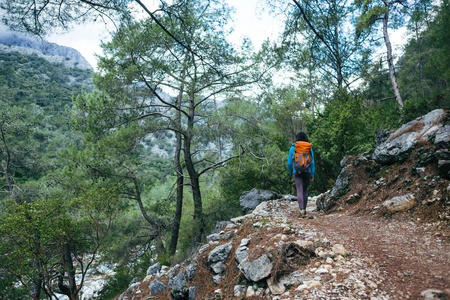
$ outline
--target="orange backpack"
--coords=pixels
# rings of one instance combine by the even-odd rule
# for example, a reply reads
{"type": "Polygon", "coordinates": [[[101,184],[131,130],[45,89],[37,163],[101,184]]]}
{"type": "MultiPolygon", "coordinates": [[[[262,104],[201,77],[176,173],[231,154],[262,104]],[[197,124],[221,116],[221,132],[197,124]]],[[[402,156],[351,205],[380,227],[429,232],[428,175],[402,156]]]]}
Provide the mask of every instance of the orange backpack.
{"type": "Polygon", "coordinates": [[[303,141],[299,141],[294,144],[295,149],[293,159],[294,164],[294,168],[299,172],[304,172],[308,171],[309,168],[311,163],[311,151],[310,151],[312,146],[311,143],[303,141]]]}

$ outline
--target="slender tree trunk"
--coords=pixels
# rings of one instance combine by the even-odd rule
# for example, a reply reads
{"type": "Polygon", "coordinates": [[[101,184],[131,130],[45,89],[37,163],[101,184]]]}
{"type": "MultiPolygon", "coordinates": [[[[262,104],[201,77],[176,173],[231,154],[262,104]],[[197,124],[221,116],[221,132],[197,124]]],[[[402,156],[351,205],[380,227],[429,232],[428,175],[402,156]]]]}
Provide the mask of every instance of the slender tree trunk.
{"type": "Polygon", "coordinates": [[[75,278],[75,271],[69,245],[66,243],[62,245],[62,265],[58,279],[58,287],[61,293],[66,295],[72,300],[76,300],[76,291],[77,293],[75,278]],[[67,273],[68,279],[68,286],[64,284],[64,279],[65,273],[67,273]]]}
{"type": "MultiPolygon", "coordinates": [[[[403,119],[403,101],[401,97],[399,88],[397,82],[395,73],[395,69],[392,56],[392,49],[388,33],[388,22],[389,12],[384,13],[383,22],[383,34],[385,42],[387,53],[387,59],[389,70],[389,74],[391,82],[391,83],[401,115],[401,119],[403,119]]],[[[389,8],[388,4],[385,3],[388,7],[389,8]]]]}
{"type": "Polygon", "coordinates": [[[172,229],[172,233],[169,247],[169,251],[170,255],[174,255],[176,251],[179,235],[182,214],[183,200],[183,185],[184,183],[183,170],[181,166],[181,152],[182,142],[180,133],[176,133],[176,143],[175,158],[174,162],[175,164],[175,170],[177,175],[176,186],[177,184],[176,191],[176,209],[174,219],[174,224],[172,229]]]}
{"type": "MultiPolygon", "coordinates": [[[[217,140],[218,158],[219,161],[223,160],[222,159],[221,142],[220,134],[219,136],[218,134],[217,140]]],[[[218,109],[217,106],[217,102],[214,96],[214,102],[215,112],[216,114],[218,109]]],[[[220,126],[220,122],[218,122],[217,125],[217,132],[219,132],[220,126]]]]}
{"type": "Polygon", "coordinates": [[[194,203],[194,229],[195,235],[193,241],[195,245],[199,245],[201,241],[204,234],[205,228],[204,218],[202,208],[202,201],[199,180],[199,175],[195,168],[192,157],[191,150],[191,145],[193,133],[194,120],[195,112],[195,102],[194,95],[190,95],[190,104],[186,136],[184,142],[184,151],[186,167],[190,178],[190,181],[194,203]]]}
{"type": "Polygon", "coordinates": [[[310,55],[308,67],[309,83],[310,94],[310,98],[312,105],[312,112],[314,118],[315,116],[315,108],[316,104],[315,97],[314,88],[313,73],[314,67],[313,56],[313,52],[311,47],[310,50],[310,55]]]}
{"type": "MultiPolygon", "coordinates": [[[[42,282],[43,282],[41,274],[36,274],[34,275],[33,276],[32,285],[30,289],[31,299],[40,299],[40,296],[42,288],[42,282]]],[[[36,260],[33,261],[33,266],[35,269],[36,270],[40,270],[39,262],[36,260]]]]}
{"type": "Polygon", "coordinates": [[[341,89],[343,84],[343,80],[344,80],[342,72],[342,64],[340,55],[339,42],[339,34],[338,21],[335,21],[334,28],[333,45],[334,43],[334,54],[336,61],[336,66],[337,78],[338,88],[341,89]]]}
{"type": "MultiPolygon", "coordinates": [[[[184,180],[183,169],[181,165],[182,136],[180,131],[181,129],[181,112],[182,111],[178,110],[176,119],[179,129],[176,133],[176,146],[174,158],[174,162],[177,180],[176,183],[176,209],[174,219],[174,224],[172,229],[172,233],[169,248],[169,254],[174,255],[176,251],[179,234],[180,227],[182,214],[183,200],[183,190],[184,180]]],[[[181,105],[184,87],[184,84],[182,84],[177,100],[177,107],[181,109],[181,105]]],[[[185,76],[182,75],[183,81],[185,76]]]]}
{"type": "Polygon", "coordinates": [[[146,212],[143,204],[140,192],[140,188],[138,182],[138,180],[134,172],[128,167],[124,164],[123,167],[128,170],[131,175],[131,178],[133,181],[135,189],[135,199],[138,203],[141,213],[144,218],[150,225],[153,230],[153,232],[150,238],[155,241],[155,244],[157,248],[158,252],[162,253],[165,252],[165,248],[163,243],[160,238],[159,226],[158,225],[146,212]]]}

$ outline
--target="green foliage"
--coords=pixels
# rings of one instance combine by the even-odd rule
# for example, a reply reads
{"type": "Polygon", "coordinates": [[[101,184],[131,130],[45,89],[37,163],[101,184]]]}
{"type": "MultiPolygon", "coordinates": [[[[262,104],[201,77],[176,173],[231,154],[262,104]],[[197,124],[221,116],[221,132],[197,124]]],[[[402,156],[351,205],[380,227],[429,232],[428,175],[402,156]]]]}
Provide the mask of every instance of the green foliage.
{"type": "Polygon", "coordinates": [[[6,184],[6,176],[0,176],[0,184],[2,191],[0,199],[7,197],[16,199],[16,201],[34,201],[43,196],[47,197],[50,190],[45,182],[44,177],[50,178],[49,173],[56,168],[59,162],[57,155],[59,150],[67,146],[75,136],[68,128],[66,109],[71,104],[72,94],[83,85],[89,86],[91,78],[91,72],[77,69],[69,69],[60,64],[53,64],[35,55],[24,55],[13,52],[0,52],[0,93],[2,97],[0,101],[0,159],[7,171],[11,185],[6,184]]]}
{"type": "Polygon", "coordinates": [[[25,55],[15,52],[0,52],[0,63],[2,67],[0,70],[0,90],[2,94],[8,96],[1,99],[11,101],[11,105],[23,106],[34,104],[40,106],[45,112],[50,124],[54,126],[63,127],[67,130],[67,119],[63,113],[66,107],[71,105],[71,100],[74,92],[84,88],[88,89],[92,88],[92,71],[86,70],[66,68],[63,64],[53,64],[44,59],[34,55],[25,55]]]}
{"type": "Polygon", "coordinates": [[[296,92],[294,88],[280,89],[266,95],[264,101],[260,103],[254,103],[250,101],[242,102],[233,102],[224,107],[224,114],[229,116],[227,121],[236,123],[236,133],[231,141],[235,145],[236,153],[242,147],[246,150],[245,155],[239,159],[228,162],[224,169],[220,170],[219,176],[222,196],[227,207],[236,214],[240,214],[239,198],[242,192],[255,188],[271,190],[280,193],[292,193],[292,187],[291,180],[287,171],[287,158],[289,149],[291,145],[292,135],[303,126],[302,115],[304,106],[301,92],[296,92]]]}
{"type": "MultiPolygon", "coordinates": [[[[115,190],[96,189],[86,191],[79,196],[68,200],[61,197],[43,200],[31,203],[24,203],[18,204],[10,202],[0,222],[0,253],[9,272],[21,281],[26,289],[31,289],[30,282],[36,278],[41,278],[46,281],[50,279],[52,272],[58,272],[61,267],[64,246],[69,245],[72,254],[76,259],[80,259],[87,253],[95,255],[109,229],[112,220],[116,213],[118,201],[115,190]]],[[[48,290],[53,288],[47,285],[48,290]]],[[[86,267],[82,272],[86,272],[86,267]]]]}
{"type": "Polygon", "coordinates": [[[19,287],[14,286],[16,282],[16,277],[10,274],[4,267],[6,264],[5,257],[0,257],[0,264],[0,299],[4,300],[13,299],[25,299],[29,297],[27,290],[23,286],[19,287]]]}
{"type": "Polygon", "coordinates": [[[325,106],[323,113],[319,117],[308,119],[309,126],[310,140],[313,145],[316,163],[316,171],[317,175],[311,186],[311,191],[323,192],[330,188],[330,185],[337,176],[340,170],[340,162],[343,157],[347,155],[353,155],[374,149],[375,143],[375,132],[369,129],[366,113],[362,99],[351,95],[342,91],[336,95],[334,100],[325,106]]]}
{"type": "MultiPolygon", "coordinates": [[[[363,14],[361,14],[358,20],[358,22],[356,26],[356,35],[360,35],[363,31],[368,30],[374,25],[376,21],[380,19],[383,15],[389,12],[389,8],[383,5],[381,6],[374,6],[368,9],[368,5],[370,1],[366,1],[363,5],[362,10],[363,8],[363,14]]],[[[362,1],[357,1],[356,4],[357,4],[362,1]]],[[[381,1],[380,4],[382,4],[381,1]]]]}
{"type": "Polygon", "coordinates": [[[256,188],[270,190],[279,193],[292,193],[291,181],[287,171],[287,159],[289,147],[282,150],[273,145],[267,145],[259,152],[260,157],[256,157],[251,154],[246,155],[242,160],[236,160],[229,163],[226,169],[221,172],[221,183],[224,188],[223,196],[227,199],[227,203],[237,211],[239,207],[239,197],[243,191],[247,191],[256,188]]]}
{"type": "Polygon", "coordinates": [[[404,87],[405,107],[405,119],[408,121],[423,115],[436,108],[450,108],[450,90],[447,83],[450,79],[450,48],[448,45],[448,40],[450,36],[447,29],[450,24],[449,20],[450,10],[450,6],[449,1],[443,1],[440,7],[438,8],[436,17],[428,23],[428,27],[419,31],[421,24],[417,24],[410,30],[414,30],[414,37],[409,40],[405,47],[405,51],[399,62],[399,72],[398,77],[400,86],[404,87]]]}
{"type": "Polygon", "coordinates": [[[312,99],[316,98],[317,94],[314,90],[329,90],[333,92],[348,85],[353,75],[359,72],[360,66],[364,64],[365,53],[370,52],[371,48],[366,40],[367,34],[361,34],[355,35],[355,7],[351,1],[342,0],[322,1],[296,1],[288,16],[283,37],[289,52],[287,60],[292,64],[301,77],[307,72],[309,78],[305,80],[305,85],[308,84],[312,99]],[[314,77],[320,77],[320,88],[315,87],[314,77]]]}

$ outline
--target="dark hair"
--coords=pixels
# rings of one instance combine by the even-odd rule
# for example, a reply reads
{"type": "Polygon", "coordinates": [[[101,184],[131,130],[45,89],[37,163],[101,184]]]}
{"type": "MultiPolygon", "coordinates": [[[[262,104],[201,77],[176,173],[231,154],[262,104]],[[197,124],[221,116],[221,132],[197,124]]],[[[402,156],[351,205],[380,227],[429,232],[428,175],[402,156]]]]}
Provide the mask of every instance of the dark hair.
{"type": "Polygon", "coordinates": [[[305,132],[301,132],[297,133],[296,137],[296,141],[302,141],[309,142],[309,140],[305,132]]]}

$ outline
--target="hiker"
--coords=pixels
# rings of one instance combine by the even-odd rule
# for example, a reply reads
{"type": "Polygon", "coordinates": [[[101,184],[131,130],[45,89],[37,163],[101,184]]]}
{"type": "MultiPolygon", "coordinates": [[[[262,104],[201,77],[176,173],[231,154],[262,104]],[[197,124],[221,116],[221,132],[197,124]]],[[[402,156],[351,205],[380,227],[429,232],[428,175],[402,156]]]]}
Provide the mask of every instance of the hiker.
{"type": "Polygon", "coordinates": [[[297,199],[300,211],[300,217],[306,217],[306,208],[308,200],[308,191],[307,191],[310,181],[314,181],[314,176],[315,168],[313,150],[305,132],[299,132],[296,136],[296,140],[292,145],[289,152],[288,161],[288,165],[287,163],[289,173],[294,179],[297,192],[297,199]]]}

